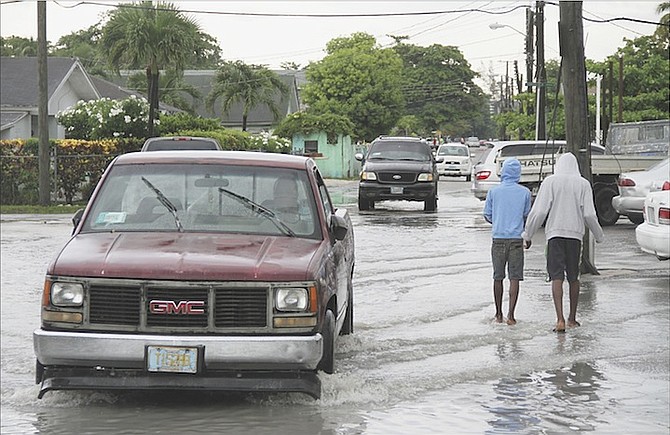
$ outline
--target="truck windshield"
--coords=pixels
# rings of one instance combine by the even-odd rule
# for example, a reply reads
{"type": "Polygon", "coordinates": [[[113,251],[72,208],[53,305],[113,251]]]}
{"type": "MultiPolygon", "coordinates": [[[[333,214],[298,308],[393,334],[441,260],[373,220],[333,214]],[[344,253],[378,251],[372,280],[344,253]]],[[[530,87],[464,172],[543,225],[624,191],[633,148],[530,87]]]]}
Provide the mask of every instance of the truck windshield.
{"type": "Polygon", "coordinates": [[[91,205],[81,232],[135,231],[150,232],[155,231],[214,232],[260,234],[303,237],[318,239],[322,237],[316,205],[309,181],[304,171],[277,168],[228,165],[156,164],[144,165],[131,164],[114,166],[106,177],[91,205]]]}
{"type": "Polygon", "coordinates": [[[367,160],[398,160],[421,161],[431,161],[431,156],[430,147],[426,144],[415,143],[411,142],[393,141],[383,141],[372,144],[367,160]]]}

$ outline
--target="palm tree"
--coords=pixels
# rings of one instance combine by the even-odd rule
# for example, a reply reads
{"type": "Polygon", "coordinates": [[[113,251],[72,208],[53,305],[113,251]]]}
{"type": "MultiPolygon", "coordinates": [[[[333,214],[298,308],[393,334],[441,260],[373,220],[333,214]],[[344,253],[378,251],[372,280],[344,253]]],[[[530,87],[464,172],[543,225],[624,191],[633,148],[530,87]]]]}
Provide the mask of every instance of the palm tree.
{"type": "Polygon", "coordinates": [[[185,63],[197,46],[202,31],[194,20],[184,15],[171,3],[144,1],[127,5],[120,5],[110,14],[110,18],[103,30],[102,45],[111,66],[118,73],[121,67],[132,69],[144,67],[146,71],[149,107],[148,136],[154,136],[154,123],[158,113],[159,91],[159,74],[162,69],[171,69],[179,74],[183,73],[185,63]]]}
{"type": "Polygon", "coordinates": [[[253,108],[262,104],[266,104],[276,118],[280,117],[276,101],[277,91],[283,95],[288,92],[288,88],[281,80],[277,74],[260,65],[247,65],[240,61],[235,62],[225,62],[217,72],[213,82],[213,87],[206,100],[207,107],[212,111],[216,101],[221,98],[222,115],[228,113],[234,104],[238,102],[243,105],[242,130],[246,131],[248,115],[253,108]]]}
{"type": "Polygon", "coordinates": [[[661,2],[657,7],[656,12],[663,15],[660,20],[660,24],[654,34],[659,37],[663,40],[667,41],[670,29],[670,2],[661,2]]]}
{"type": "MultiPolygon", "coordinates": [[[[195,102],[202,99],[202,94],[196,87],[185,81],[182,76],[177,74],[174,70],[169,70],[159,77],[159,85],[160,101],[183,110],[195,116],[195,102]],[[185,96],[185,94],[191,97],[193,104],[191,104],[185,96]]],[[[141,73],[137,73],[128,77],[127,87],[129,89],[141,92],[147,89],[147,77],[141,73]]]]}

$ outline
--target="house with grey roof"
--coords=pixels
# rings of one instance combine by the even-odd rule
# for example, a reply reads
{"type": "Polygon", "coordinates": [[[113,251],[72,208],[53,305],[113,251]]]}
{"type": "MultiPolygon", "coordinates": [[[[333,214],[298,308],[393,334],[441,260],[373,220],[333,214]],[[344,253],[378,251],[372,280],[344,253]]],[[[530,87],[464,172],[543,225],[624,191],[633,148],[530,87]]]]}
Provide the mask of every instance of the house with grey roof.
{"type": "MultiPolygon", "coordinates": [[[[302,79],[304,83],[304,72],[289,70],[273,70],[287,87],[288,91],[284,96],[279,91],[275,95],[275,103],[279,110],[279,116],[276,120],[273,114],[267,105],[260,105],[253,108],[247,117],[247,132],[256,133],[264,131],[271,132],[275,124],[289,114],[299,111],[301,107],[299,95],[299,86],[302,79]]],[[[213,81],[216,75],[217,70],[184,70],[183,75],[183,80],[198,90],[202,97],[196,99],[184,91],[183,97],[193,106],[197,115],[206,118],[214,118],[219,119],[222,126],[231,129],[241,130],[243,107],[241,103],[235,103],[228,113],[221,114],[221,104],[217,101],[212,111],[205,106],[205,99],[211,91],[213,81]]],[[[126,70],[121,72],[120,78],[110,78],[122,86],[126,84],[129,77],[138,72],[126,70]]]]}
{"type": "MultiPolygon", "coordinates": [[[[11,139],[37,137],[38,97],[38,63],[36,57],[0,57],[0,139],[11,139]]],[[[81,100],[85,101],[106,98],[114,100],[123,100],[132,96],[143,97],[140,93],[126,89],[113,82],[88,74],[77,58],[47,57],[49,138],[65,138],[64,128],[54,119],[57,113],[69,108],[81,100]]],[[[164,113],[175,113],[183,110],[160,102],[159,110],[164,113]]]]}
{"type": "MultiPolygon", "coordinates": [[[[36,57],[0,57],[0,139],[8,139],[37,137],[39,91],[38,74],[38,63],[36,57]]],[[[100,99],[100,94],[81,64],[76,58],[50,57],[47,60],[48,112],[49,138],[64,138],[65,134],[64,128],[58,124],[55,118],[57,113],[70,107],[81,100],[100,99]]]]}
{"type": "MultiPolygon", "coordinates": [[[[295,71],[285,70],[274,70],[289,91],[284,96],[279,92],[275,93],[274,101],[279,111],[279,116],[276,120],[268,105],[262,104],[252,108],[248,115],[247,122],[247,132],[254,133],[264,131],[271,132],[274,125],[288,115],[300,110],[300,101],[295,71]]],[[[196,102],[195,109],[200,116],[221,119],[221,125],[227,128],[242,130],[243,106],[240,102],[235,103],[227,113],[222,114],[221,103],[218,99],[213,108],[213,112],[205,107],[204,102],[196,102]]],[[[212,88],[212,82],[217,71],[185,71],[184,80],[199,88],[205,97],[209,94],[212,88]]]]}

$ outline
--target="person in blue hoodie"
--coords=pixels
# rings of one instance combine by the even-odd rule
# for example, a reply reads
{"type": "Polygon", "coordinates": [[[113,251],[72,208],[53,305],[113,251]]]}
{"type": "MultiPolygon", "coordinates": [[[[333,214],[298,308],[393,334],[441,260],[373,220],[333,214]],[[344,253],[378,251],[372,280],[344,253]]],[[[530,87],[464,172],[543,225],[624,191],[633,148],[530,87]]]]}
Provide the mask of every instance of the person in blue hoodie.
{"type": "Polygon", "coordinates": [[[567,328],[581,326],[576,319],[578,300],[580,290],[579,273],[579,266],[581,254],[581,243],[587,226],[593,234],[596,242],[600,243],[604,238],[603,230],[599,224],[593,199],[593,192],[589,181],[581,176],[577,159],[574,154],[568,152],[560,156],[556,163],[554,173],[543,180],[528,218],[526,229],[523,235],[524,240],[529,241],[544,223],[547,243],[546,263],[551,285],[557,320],[554,332],[565,332],[566,324],[563,308],[563,282],[567,278],[569,289],[569,312],[567,322],[567,328]]]}
{"type": "Polygon", "coordinates": [[[494,300],[496,309],[495,320],[499,323],[503,322],[502,306],[503,292],[503,281],[506,276],[506,266],[509,277],[509,307],[507,317],[507,325],[516,325],[515,310],[518,297],[520,283],[523,279],[524,257],[523,248],[530,248],[530,241],[524,243],[522,236],[526,220],[531,208],[531,193],[529,189],[519,184],[521,173],[520,161],[514,158],[509,158],[504,161],[501,172],[501,183],[489,191],[487,195],[483,213],[486,221],[492,224],[492,242],[491,253],[493,268],[493,286],[494,300]]]}

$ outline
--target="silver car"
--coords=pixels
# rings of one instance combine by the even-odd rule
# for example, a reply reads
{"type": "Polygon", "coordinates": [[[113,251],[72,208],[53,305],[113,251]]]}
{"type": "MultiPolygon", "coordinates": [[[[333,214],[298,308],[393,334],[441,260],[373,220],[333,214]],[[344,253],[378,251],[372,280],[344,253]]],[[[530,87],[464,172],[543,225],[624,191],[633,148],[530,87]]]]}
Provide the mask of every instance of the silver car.
{"type": "Polygon", "coordinates": [[[499,184],[500,180],[498,172],[498,159],[501,157],[514,157],[523,155],[544,154],[551,155],[567,145],[565,141],[525,140],[518,141],[507,141],[489,142],[485,143],[486,149],[475,164],[473,171],[474,177],[471,190],[475,196],[482,201],[486,199],[487,192],[493,187],[499,184]]]}
{"type": "Polygon", "coordinates": [[[635,171],[620,174],[618,181],[619,195],[612,198],[612,205],[619,214],[627,216],[629,220],[635,224],[640,224],[644,221],[643,212],[644,201],[647,195],[651,192],[661,190],[664,183],[670,180],[670,159],[666,159],[658,163],[643,171],[635,171]]]}
{"type": "Polygon", "coordinates": [[[440,145],[437,151],[437,157],[444,157],[443,161],[437,164],[438,176],[464,176],[466,181],[471,181],[472,165],[472,161],[469,146],[457,143],[449,143],[447,144],[440,145]]]}

